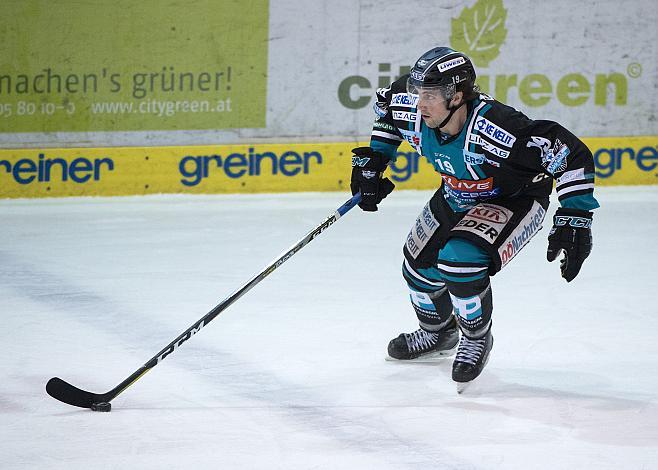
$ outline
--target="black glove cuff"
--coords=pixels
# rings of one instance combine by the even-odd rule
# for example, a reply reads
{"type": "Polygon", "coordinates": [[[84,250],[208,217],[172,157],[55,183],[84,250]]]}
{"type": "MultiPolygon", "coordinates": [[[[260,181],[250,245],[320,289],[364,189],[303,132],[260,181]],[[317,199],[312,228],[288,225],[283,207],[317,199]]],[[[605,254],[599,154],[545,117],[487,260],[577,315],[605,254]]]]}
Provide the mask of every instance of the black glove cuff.
{"type": "Polygon", "coordinates": [[[382,172],[385,170],[390,159],[382,153],[374,150],[370,147],[359,147],[352,149],[353,154],[352,159],[352,166],[375,171],[382,172]]]}
{"type": "Polygon", "coordinates": [[[577,209],[565,208],[558,208],[553,219],[555,228],[556,227],[568,226],[574,228],[588,229],[591,228],[593,213],[589,211],[577,209]]]}

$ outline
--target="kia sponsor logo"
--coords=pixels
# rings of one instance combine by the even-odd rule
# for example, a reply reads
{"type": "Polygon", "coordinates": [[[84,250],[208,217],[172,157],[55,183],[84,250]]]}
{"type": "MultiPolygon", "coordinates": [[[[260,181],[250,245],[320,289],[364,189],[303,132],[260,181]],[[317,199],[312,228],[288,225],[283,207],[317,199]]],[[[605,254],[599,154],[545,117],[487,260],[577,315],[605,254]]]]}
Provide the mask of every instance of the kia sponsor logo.
{"type": "Polygon", "coordinates": [[[493,204],[480,204],[470,209],[460,222],[457,223],[454,230],[458,230],[467,231],[476,234],[490,243],[494,243],[513,215],[512,211],[504,207],[493,204]]]}
{"type": "Polygon", "coordinates": [[[512,212],[508,209],[499,205],[489,204],[479,204],[478,206],[473,208],[469,213],[471,217],[491,222],[494,222],[502,224],[506,224],[512,216],[512,212]]]}

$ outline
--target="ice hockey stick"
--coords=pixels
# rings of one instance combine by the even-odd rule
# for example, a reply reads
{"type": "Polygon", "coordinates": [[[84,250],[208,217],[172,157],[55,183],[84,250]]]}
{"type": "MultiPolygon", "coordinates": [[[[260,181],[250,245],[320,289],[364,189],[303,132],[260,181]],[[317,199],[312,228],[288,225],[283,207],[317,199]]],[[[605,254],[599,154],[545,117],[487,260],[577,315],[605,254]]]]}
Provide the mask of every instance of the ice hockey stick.
{"type": "Polygon", "coordinates": [[[324,221],[242,286],[216,306],[209,312],[191,326],[137,370],[115,387],[106,393],[98,394],[80,389],[57,377],[51,378],[46,385],[46,390],[49,395],[60,401],[74,406],[91,409],[95,411],[110,411],[111,407],[110,402],[163,360],[252,288],[300,250],[326,229],[360,202],[362,194],[358,193],[327,217],[324,221]]]}

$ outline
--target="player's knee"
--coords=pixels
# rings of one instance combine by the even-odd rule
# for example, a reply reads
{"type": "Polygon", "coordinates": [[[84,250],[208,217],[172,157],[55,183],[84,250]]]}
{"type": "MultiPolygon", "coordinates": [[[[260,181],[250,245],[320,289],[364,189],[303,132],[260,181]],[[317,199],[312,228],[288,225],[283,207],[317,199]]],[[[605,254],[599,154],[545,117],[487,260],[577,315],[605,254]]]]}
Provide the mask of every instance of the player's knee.
{"type": "Polygon", "coordinates": [[[433,267],[425,269],[416,268],[405,259],[402,266],[402,274],[410,289],[427,293],[434,292],[444,287],[444,284],[441,278],[441,275],[437,268],[433,267]]]}
{"type": "Polygon", "coordinates": [[[489,269],[491,258],[485,250],[472,242],[461,238],[451,238],[439,252],[437,264],[437,268],[443,281],[447,283],[451,292],[455,291],[458,295],[481,291],[489,284],[489,269]]]}
{"type": "Polygon", "coordinates": [[[450,279],[445,279],[445,283],[450,293],[463,298],[471,297],[479,294],[485,291],[490,285],[490,279],[485,269],[484,273],[479,273],[473,276],[458,278],[451,276],[450,279]]]}

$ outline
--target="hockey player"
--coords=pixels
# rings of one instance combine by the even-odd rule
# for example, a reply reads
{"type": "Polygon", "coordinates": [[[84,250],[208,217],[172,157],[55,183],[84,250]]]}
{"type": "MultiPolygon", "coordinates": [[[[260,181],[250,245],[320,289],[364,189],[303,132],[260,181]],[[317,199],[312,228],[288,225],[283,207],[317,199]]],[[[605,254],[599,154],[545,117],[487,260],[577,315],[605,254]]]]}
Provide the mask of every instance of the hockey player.
{"type": "Polygon", "coordinates": [[[361,209],[376,212],[378,204],[394,189],[393,183],[382,175],[388,163],[396,159],[398,147],[404,139],[439,172],[443,183],[422,210],[406,239],[402,272],[410,290],[410,298],[421,327],[412,333],[403,333],[389,342],[389,357],[399,360],[456,353],[452,369],[452,379],[458,383],[458,390],[481,374],[492,348],[492,294],[490,278],[509,263],[540,229],[547,210],[554,180],[560,205],[553,219],[553,226],[548,237],[547,261],[554,261],[562,251],[561,274],[568,283],[575,278],[592,248],[591,233],[592,210],[600,206],[594,197],[594,167],[592,154],[578,138],[556,122],[530,119],[522,113],[480,92],[475,84],[476,73],[469,57],[446,47],[436,47],[422,55],[410,71],[386,88],[377,89],[374,109],[376,113],[370,145],[353,149],[351,190],[362,194],[361,209]]]}

